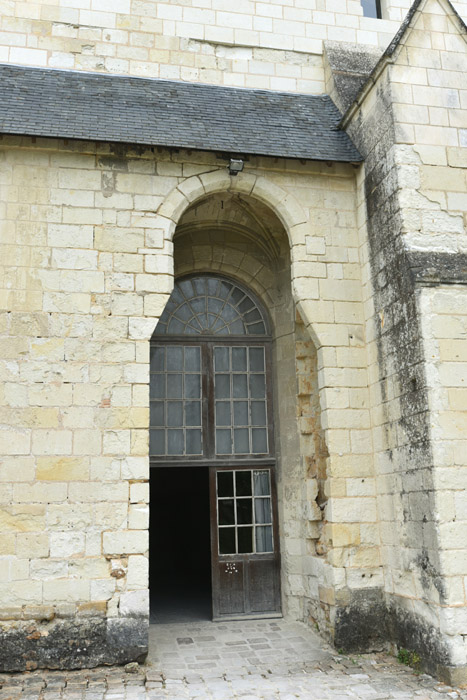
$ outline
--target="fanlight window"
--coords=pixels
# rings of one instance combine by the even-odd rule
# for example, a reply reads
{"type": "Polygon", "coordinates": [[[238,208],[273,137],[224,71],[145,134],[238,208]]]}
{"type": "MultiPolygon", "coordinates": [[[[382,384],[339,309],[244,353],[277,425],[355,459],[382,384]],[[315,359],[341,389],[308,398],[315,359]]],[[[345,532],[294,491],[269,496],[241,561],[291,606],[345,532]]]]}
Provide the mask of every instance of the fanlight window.
{"type": "Polygon", "coordinates": [[[223,279],[204,275],[177,281],[170,298],[156,328],[155,335],[246,335],[263,336],[267,334],[266,324],[262,313],[248,294],[235,284],[223,279]]]}

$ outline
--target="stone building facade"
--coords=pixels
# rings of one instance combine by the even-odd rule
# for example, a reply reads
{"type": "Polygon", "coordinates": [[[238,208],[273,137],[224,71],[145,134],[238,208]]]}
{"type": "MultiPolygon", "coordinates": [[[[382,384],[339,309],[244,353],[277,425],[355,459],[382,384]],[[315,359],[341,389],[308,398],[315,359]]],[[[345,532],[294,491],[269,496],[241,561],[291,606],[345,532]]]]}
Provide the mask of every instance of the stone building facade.
{"type": "Polygon", "coordinates": [[[393,643],[419,653],[426,668],[453,683],[467,683],[467,109],[465,5],[438,0],[387,2],[381,19],[367,18],[355,0],[303,0],[226,3],[222,0],[163,3],[150,0],[6,0],[1,4],[0,51],[3,84],[13,86],[0,109],[1,316],[0,327],[0,663],[2,670],[91,666],[145,658],[149,617],[149,568],[159,555],[149,531],[150,454],[150,341],[177,281],[191,275],[218,276],[241,286],[264,308],[270,323],[277,506],[282,613],[314,625],[339,648],[354,650],[382,649],[393,643]],[[195,138],[196,118],[186,132],[173,107],[181,83],[164,83],[167,134],[154,119],[153,135],[129,133],[131,96],[117,104],[108,74],[119,74],[118,86],[151,91],[140,79],[179,81],[205,84],[209,110],[198,114],[209,136],[195,138]],[[229,104],[255,96],[250,142],[229,116],[229,104]],[[267,129],[257,116],[260,102],[267,113],[284,105],[283,118],[267,129]],[[325,99],[311,95],[330,95],[341,115],[326,106],[314,121],[303,116],[325,99]],[[56,105],[34,102],[55,84],[56,105]],[[291,115],[300,113],[301,145],[291,115]],[[221,134],[216,147],[209,130],[221,134]]]}

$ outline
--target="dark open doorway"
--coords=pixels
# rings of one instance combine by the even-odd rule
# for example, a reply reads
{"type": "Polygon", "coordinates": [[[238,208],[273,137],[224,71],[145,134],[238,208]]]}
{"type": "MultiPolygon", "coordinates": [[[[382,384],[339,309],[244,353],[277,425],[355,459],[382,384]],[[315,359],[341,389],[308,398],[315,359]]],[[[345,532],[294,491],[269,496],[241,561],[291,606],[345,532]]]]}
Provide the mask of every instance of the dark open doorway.
{"type": "Polygon", "coordinates": [[[150,534],[150,590],[151,622],[168,623],[212,619],[210,520],[209,476],[208,467],[152,467],[150,485],[151,511],[150,534]]]}

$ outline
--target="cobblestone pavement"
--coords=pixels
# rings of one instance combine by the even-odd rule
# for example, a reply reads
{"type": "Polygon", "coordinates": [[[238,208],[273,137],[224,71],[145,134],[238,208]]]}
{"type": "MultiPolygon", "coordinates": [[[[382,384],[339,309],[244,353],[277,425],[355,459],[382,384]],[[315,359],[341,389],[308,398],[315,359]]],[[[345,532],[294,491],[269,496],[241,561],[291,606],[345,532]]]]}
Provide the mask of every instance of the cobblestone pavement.
{"type": "Polygon", "coordinates": [[[130,664],[127,668],[101,668],[88,671],[57,672],[35,672],[20,674],[0,674],[0,700],[279,700],[336,700],[351,698],[361,698],[366,700],[458,698],[467,699],[467,692],[453,689],[424,674],[418,675],[388,655],[345,656],[336,653],[305,625],[278,620],[219,623],[208,622],[151,626],[150,655],[145,665],[130,664]]]}

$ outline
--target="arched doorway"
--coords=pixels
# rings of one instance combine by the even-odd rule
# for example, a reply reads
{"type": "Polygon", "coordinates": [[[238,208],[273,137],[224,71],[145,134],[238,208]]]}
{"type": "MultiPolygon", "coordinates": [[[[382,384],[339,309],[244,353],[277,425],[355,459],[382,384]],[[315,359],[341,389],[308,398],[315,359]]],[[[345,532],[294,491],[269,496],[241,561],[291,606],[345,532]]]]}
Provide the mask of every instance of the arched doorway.
{"type": "Polygon", "coordinates": [[[151,526],[152,589],[164,591],[163,581],[171,594],[178,589],[185,600],[193,593],[193,582],[198,586],[205,580],[204,596],[209,588],[206,578],[211,577],[212,619],[274,616],[280,614],[279,542],[277,523],[274,468],[275,464],[271,370],[271,334],[267,313],[253,293],[242,285],[226,277],[213,274],[197,274],[178,279],[151,341],[151,369],[150,390],[151,410],[150,451],[154,488],[152,513],[158,512],[151,526]]]}

